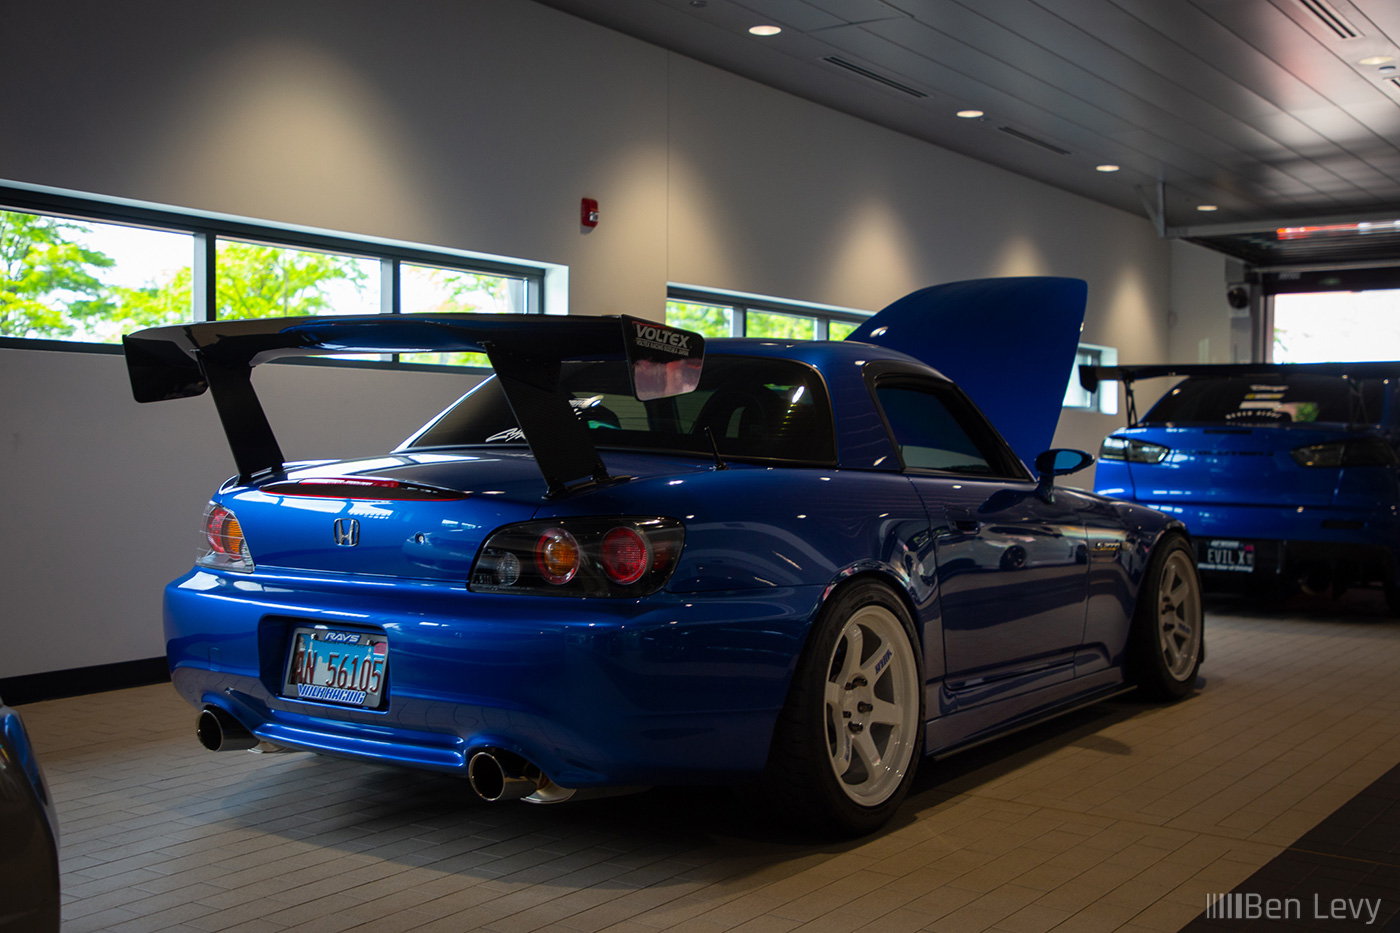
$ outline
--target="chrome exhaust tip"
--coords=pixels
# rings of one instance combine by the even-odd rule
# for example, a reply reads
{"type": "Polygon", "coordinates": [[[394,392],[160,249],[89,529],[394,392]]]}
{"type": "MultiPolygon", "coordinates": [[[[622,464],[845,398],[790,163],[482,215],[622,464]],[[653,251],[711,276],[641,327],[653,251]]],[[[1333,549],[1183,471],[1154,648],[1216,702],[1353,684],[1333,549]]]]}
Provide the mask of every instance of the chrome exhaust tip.
{"type": "Polygon", "coordinates": [[[467,775],[471,788],[481,799],[491,802],[522,799],[535,793],[541,784],[538,778],[528,776],[529,772],[540,773],[521,757],[501,749],[488,748],[479,750],[472,754],[468,762],[467,775]]]}
{"type": "Polygon", "coordinates": [[[196,730],[198,739],[205,748],[211,751],[246,750],[256,747],[261,742],[241,722],[225,710],[211,705],[204,708],[198,716],[196,730]]]}

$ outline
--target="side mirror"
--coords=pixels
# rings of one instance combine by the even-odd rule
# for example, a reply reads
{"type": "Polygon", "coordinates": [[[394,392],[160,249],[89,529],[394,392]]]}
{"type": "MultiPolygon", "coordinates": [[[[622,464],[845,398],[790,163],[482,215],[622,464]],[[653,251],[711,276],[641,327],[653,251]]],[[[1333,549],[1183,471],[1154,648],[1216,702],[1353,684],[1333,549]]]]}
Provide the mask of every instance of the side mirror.
{"type": "Polygon", "coordinates": [[[1075,473],[1093,464],[1095,460],[1094,456],[1084,451],[1069,449],[1051,449],[1041,453],[1036,457],[1034,465],[1039,477],[1036,494],[1046,501],[1053,501],[1053,493],[1054,477],[1075,473]]]}

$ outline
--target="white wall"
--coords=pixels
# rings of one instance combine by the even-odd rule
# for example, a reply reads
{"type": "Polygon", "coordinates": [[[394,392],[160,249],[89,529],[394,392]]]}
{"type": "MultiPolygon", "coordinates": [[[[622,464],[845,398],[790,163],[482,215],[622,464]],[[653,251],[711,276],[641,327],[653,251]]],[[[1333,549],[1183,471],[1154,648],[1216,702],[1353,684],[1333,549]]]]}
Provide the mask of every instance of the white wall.
{"type": "MultiPolygon", "coordinates": [[[[7,53],[0,61],[0,85],[25,90],[0,96],[0,179],[568,265],[571,312],[660,314],[668,281],[871,309],[929,283],[989,275],[1052,274],[1084,277],[1091,285],[1084,341],[1119,347],[1121,361],[1158,361],[1172,351],[1169,311],[1175,254],[1147,222],[766,88],[524,0],[301,0],[297,3],[147,0],[138,6],[53,0],[7,7],[7,53]],[[577,224],[580,197],[598,198],[603,221],[587,234],[577,224]]],[[[207,399],[139,406],[130,400],[120,357],[81,353],[0,350],[0,559],[6,592],[0,677],[159,655],[159,587],[189,565],[201,503],[232,466],[207,399]]],[[[257,380],[288,455],[341,455],[389,447],[458,394],[464,383],[452,375],[277,366],[260,369],[257,380]]],[[[1118,419],[1071,411],[1062,420],[1057,443],[1092,449],[1118,419]]]]}

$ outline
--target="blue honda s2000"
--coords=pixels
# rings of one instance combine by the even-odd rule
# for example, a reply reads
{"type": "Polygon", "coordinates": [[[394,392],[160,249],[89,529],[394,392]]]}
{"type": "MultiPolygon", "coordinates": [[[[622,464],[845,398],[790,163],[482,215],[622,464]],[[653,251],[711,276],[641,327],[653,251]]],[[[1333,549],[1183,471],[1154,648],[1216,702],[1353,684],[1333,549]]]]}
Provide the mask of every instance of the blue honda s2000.
{"type": "Polygon", "coordinates": [[[1186,376],[1138,420],[1130,414],[1130,427],[1115,432],[1102,443],[1096,483],[1098,491],[1160,509],[1184,522],[1194,536],[1200,569],[1208,587],[1249,589],[1269,599],[1301,590],[1339,595],[1352,586],[1381,583],[1391,609],[1400,614],[1400,362],[1311,364],[1256,364],[1099,367],[1082,376],[1090,383],[1099,378],[1121,378],[1130,389],[1135,380],[1167,376],[1186,376]]]}
{"type": "Polygon", "coordinates": [[[199,736],[209,748],[248,748],[261,743],[467,775],[483,798],[558,802],[581,792],[660,784],[735,783],[756,788],[780,813],[831,832],[861,833],[881,825],[903,799],[918,762],[1137,685],[1160,698],[1189,692],[1204,652],[1195,558],[1181,524],[1155,511],[1054,485],[1093,459],[1077,451],[1045,451],[1033,476],[1020,458],[1048,446],[1084,309],[1083,282],[1035,279],[942,285],[896,303],[842,343],[714,339],[632,318],[459,316],[238,321],[146,330],[125,340],[135,396],[148,402],[212,391],[239,469],[207,505],[197,566],[166,589],[165,620],[174,685],[200,711],[199,736]],[[250,385],[251,366],[279,355],[385,351],[485,351],[496,373],[390,453],[366,460],[286,464],[250,385]],[[941,339],[1005,312],[1024,322],[1069,305],[1075,314],[1029,342],[1052,363],[1048,395],[1025,384],[1026,398],[978,398],[984,408],[1004,411],[1010,445],[954,382],[899,348],[965,365],[967,348],[941,339]],[[1053,417],[1029,424],[1017,413],[1047,409],[1053,417]]]}

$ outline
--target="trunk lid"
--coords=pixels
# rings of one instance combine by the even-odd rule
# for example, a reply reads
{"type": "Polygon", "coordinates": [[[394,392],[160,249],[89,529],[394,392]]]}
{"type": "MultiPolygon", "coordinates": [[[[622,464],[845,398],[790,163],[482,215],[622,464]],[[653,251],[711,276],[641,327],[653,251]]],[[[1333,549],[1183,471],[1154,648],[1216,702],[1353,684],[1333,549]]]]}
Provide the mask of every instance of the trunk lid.
{"type": "MultiPolygon", "coordinates": [[[[533,457],[524,448],[463,451],[403,452],[374,458],[294,466],[284,475],[251,486],[226,490],[220,500],[238,516],[255,567],[466,582],[473,561],[484,539],[499,526],[531,519],[546,501],[545,487],[533,457]]],[[[633,477],[705,469],[703,465],[660,457],[627,456],[609,459],[610,469],[633,477]]]]}
{"type": "Polygon", "coordinates": [[[1170,451],[1160,463],[1127,462],[1138,500],[1158,504],[1179,503],[1212,503],[1293,507],[1314,507],[1331,505],[1341,468],[1301,467],[1292,456],[1293,449],[1345,440],[1356,435],[1340,425],[1301,426],[1259,426],[1143,427],[1116,431],[1113,435],[1165,446],[1170,451]]]}

